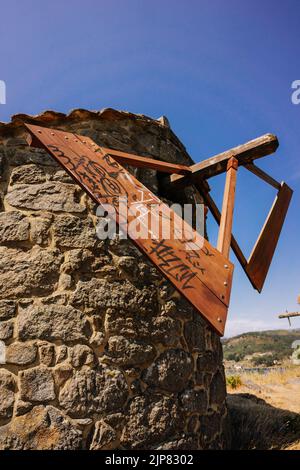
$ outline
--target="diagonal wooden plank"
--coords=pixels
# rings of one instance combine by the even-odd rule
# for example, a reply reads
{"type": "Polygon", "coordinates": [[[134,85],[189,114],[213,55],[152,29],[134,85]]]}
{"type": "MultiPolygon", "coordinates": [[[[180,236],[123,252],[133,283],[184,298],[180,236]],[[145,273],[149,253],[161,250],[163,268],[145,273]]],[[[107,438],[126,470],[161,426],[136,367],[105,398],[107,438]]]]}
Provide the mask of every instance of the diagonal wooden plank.
{"type": "Polygon", "coordinates": [[[137,155],[103,147],[101,147],[104,153],[111,155],[114,159],[122,165],[127,164],[135,167],[144,168],[148,168],[166,173],[173,174],[178,174],[183,175],[191,173],[190,167],[183,165],[178,164],[174,164],[153,159],[148,157],[144,157],[137,155]]]}
{"type": "MultiPolygon", "coordinates": [[[[230,289],[227,289],[229,285],[226,278],[224,281],[224,272],[223,265],[221,270],[218,262],[216,262],[220,252],[212,246],[202,237],[184,222],[184,230],[188,233],[190,238],[197,235],[198,239],[197,243],[199,246],[203,243],[203,249],[208,255],[210,259],[208,263],[205,258],[198,267],[201,273],[204,271],[209,269],[214,272],[215,276],[220,280],[216,283],[209,277],[205,280],[205,284],[228,306],[230,297],[230,289]]],[[[165,219],[172,219],[172,225],[179,226],[183,223],[181,218],[176,215],[177,214],[170,210],[166,204],[160,204],[159,207],[162,212],[165,219]]],[[[75,134],[76,138],[82,141],[93,152],[99,152],[105,155],[105,149],[97,145],[92,139],[75,134]]],[[[154,195],[148,191],[148,189],[143,186],[146,190],[149,198],[154,195]]],[[[225,270],[228,269],[226,258],[224,257],[224,263],[225,270]]],[[[63,132],[59,137],[63,138],[63,132]]],[[[199,261],[193,260],[199,265],[199,261]]]]}
{"type": "Polygon", "coordinates": [[[293,192],[286,183],[282,183],[266,221],[249,258],[246,270],[248,275],[259,292],[262,290],[279,238],[293,192]]]}
{"type": "MultiPolygon", "coordinates": [[[[128,222],[136,221],[137,217],[132,208],[136,204],[144,204],[149,210],[155,204],[155,218],[162,226],[165,221],[169,221],[173,227],[176,234],[182,229],[186,231],[179,238],[173,237],[168,238],[154,237],[149,227],[146,238],[132,240],[141,249],[161,272],[210,324],[219,334],[223,335],[230,295],[233,269],[233,265],[221,254],[153,194],[101,148],[93,143],[93,148],[81,138],[73,134],[32,125],[26,125],[35,142],[39,142],[68,172],[92,198],[96,202],[100,204],[110,203],[116,208],[115,219],[122,227],[123,221],[119,206],[120,197],[127,197],[128,215],[128,222]]],[[[138,218],[141,225],[146,225],[149,211],[138,218]]]]}
{"type": "MultiPolygon", "coordinates": [[[[204,267],[204,270],[208,269],[214,270],[215,275],[221,277],[218,279],[223,279],[224,281],[222,285],[222,280],[216,284],[209,278],[206,281],[206,285],[218,296],[219,296],[226,305],[229,305],[230,294],[230,290],[228,287],[227,280],[224,280],[223,277],[224,270],[220,271],[218,262],[216,264],[214,256],[219,255],[219,251],[217,250],[211,245],[202,237],[199,238],[198,244],[203,244],[204,246],[205,252],[210,252],[210,256],[213,254],[209,263],[204,260],[204,265],[202,262],[201,272],[204,267]]],[[[105,153],[105,149],[97,145],[92,139],[75,134],[76,138],[77,138],[87,145],[92,152],[100,152],[103,154],[105,153]]],[[[172,218],[172,221],[176,221],[174,224],[180,226],[182,223],[182,219],[175,214],[172,210],[171,212],[169,208],[166,204],[161,204],[160,209],[163,213],[165,218],[172,218]]],[[[185,230],[190,233],[192,239],[193,233],[197,233],[190,227],[185,224],[185,230]]],[[[226,270],[229,266],[224,263],[224,267],[227,266],[226,270]]],[[[226,264],[227,257],[224,257],[226,264]]]]}
{"type": "Polygon", "coordinates": [[[255,165],[254,163],[250,163],[245,165],[245,168],[257,176],[268,184],[272,186],[276,189],[279,190],[281,186],[282,185],[267,173],[260,168],[255,165]]]}

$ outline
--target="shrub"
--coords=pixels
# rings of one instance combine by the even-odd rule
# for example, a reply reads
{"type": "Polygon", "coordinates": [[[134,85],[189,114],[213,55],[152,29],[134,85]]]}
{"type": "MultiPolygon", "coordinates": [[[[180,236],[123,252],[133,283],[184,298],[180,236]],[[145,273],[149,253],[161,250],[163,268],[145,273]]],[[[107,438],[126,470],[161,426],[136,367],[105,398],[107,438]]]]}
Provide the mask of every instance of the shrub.
{"type": "Polygon", "coordinates": [[[274,361],[278,360],[276,355],[268,355],[268,356],[264,356],[254,357],[251,361],[254,366],[263,366],[270,367],[274,365],[274,361]]]}
{"type": "Polygon", "coordinates": [[[226,355],[225,353],[225,359],[230,360],[237,362],[239,362],[242,358],[241,354],[240,354],[236,352],[232,352],[234,353],[229,353],[226,355]]]}
{"type": "Polygon", "coordinates": [[[241,377],[237,375],[231,375],[226,378],[226,381],[227,385],[233,389],[235,389],[241,386],[242,384],[241,377]]]}

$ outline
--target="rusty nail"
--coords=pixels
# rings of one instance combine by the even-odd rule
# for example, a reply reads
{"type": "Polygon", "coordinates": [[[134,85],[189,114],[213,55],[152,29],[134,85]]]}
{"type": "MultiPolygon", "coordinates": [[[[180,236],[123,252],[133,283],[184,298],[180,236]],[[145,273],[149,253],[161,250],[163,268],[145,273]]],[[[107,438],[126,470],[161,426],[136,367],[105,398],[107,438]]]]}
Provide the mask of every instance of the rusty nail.
{"type": "Polygon", "coordinates": [[[225,269],[228,269],[228,265],[226,263],[224,266],[225,269]]]}
{"type": "Polygon", "coordinates": [[[222,319],[219,317],[218,316],[217,321],[220,323],[222,323],[222,319]]]}
{"type": "Polygon", "coordinates": [[[224,286],[227,286],[228,285],[226,280],[225,282],[224,280],[224,286]]]}

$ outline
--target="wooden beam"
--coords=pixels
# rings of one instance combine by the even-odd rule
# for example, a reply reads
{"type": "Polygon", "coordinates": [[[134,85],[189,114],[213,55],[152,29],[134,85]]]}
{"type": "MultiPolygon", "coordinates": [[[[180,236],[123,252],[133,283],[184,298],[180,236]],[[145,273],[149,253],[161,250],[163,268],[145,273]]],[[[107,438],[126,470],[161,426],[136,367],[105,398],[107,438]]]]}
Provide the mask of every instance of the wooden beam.
{"type": "Polygon", "coordinates": [[[137,155],[129,153],[121,152],[121,151],[103,147],[101,147],[104,152],[114,157],[117,162],[121,164],[127,164],[135,167],[146,168],[150,168],[154,170],[171,174],[185,175],[192,172],[191,168],[187,166],[178,164],[174,164],[153,159],[148,157],[144,157],[137,155]]]}
{"type": "MultiPolygon", "coordinates": [[[[101,147],[104,152],[114,157],[117,162],[121,164],[127,164],[136,167],[145,168],[149,168],[158,171],[170,174],[186,175],[192,172],[191,167],[183,165],[170,163],[157,160],[148,157],[144,157],[137,155],[120,151],[118,150],[102,147],[101,147]]],[[[28,133],[27,140],[28,144],[36,148],[43,148],[42,143],[34,136],[28,133]]],[[[91,142],[94,142],[88,137],[79,136],[87,142],[88,142],[92,145],[91,142]]]]}
{"type": "Polygon", "coordinates": [[[300,312],[293,312],[289,313],[281,314],[277,317],[280,319],[285,318],[296,317],[300,316],[300,312]]]}
{"type": "Polygon", "coordinates": [[[195,183],[202,179],[207,179],[222,173],[226,171],[228,161],[231,157],[235,157],[238,161],[238,165],[242,166],[250,163],[254,160],[266,156],[275,152],[279,144],[276,136],[271,134],[267,134],[258,138],[207,159],[190,166],[191,174],[187,176],[172,175],[170,178],[169,186],[174,188],[187,184],[188,181],[195,183]]]}
{"type": "Polygon", "coordinates": [[[238,160],[233,157],[227,162],[227,170],[223,202],[220,224],[217,246],[217,248],[227,259],[229,256],[231,241],[231,237],[233,218],[234,204],[236,183],[238,164],[238,160]]]}
{"type": "Polygon", "coordinates": [[[291,321],[290,319],[294,317],[300,317],[300,313],[298,312],[293,312],[289,313],[281,314],[277,317],[280,319],[288,319],[289,325],[290,327],[291,325],[291,321]]]}
{"type": "Polygon", "coordinates": [[[277,244],[290,202],[293,192],[286,183],[282,183],[262,230],[253,249],[248,261],[247,270],[248,275],[252,280],[259,292],[261,291],[269,269],[277,244]]]}
{"type": "MultiPolygon", "coordinates": [[[[208,192],[201,190],[201,192],[199,186],[196,186],[203,198],[205,203],[211,212],[214,218],[218,225],[220,225],[221,215],[220,211],[217,206],[215,202],[208,192]]],[[[233,235],[232,234],[231,241],[231,247],[233,250],[238,260],[242,266],[243,267],[247,265],[247,260],[238,244],[238,243],[233,235]]]]}
{"type": "Polygon", "coordinates": [[[281,188],[281,183],[277,181],[268,174],[254,164],[252,163],[245,165],[245,168],[254,174],[267,183],[273,187],[278,190],[281,188]]]}

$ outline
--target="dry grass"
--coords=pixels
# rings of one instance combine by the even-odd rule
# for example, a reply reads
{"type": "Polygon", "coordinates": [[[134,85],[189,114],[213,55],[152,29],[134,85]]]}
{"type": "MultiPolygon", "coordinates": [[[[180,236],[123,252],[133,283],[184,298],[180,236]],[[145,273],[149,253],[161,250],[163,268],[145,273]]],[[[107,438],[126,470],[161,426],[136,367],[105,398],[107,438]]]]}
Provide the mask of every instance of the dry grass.
{"type": "Polygon", "coordinates": [[[292,381],[290,380],[299,380],[300,385],[300,366],[290,366],[283,369],[273,369],[265,374],[260,373],[256,372],[242,372],[240,375],[242,383],[246,383],[249,381],[254,383],[258,385],[286,385],[292,381]]]}
{"type": "Polygon", "coordinates": [[[281,450],[300,450],[300,439],[299,441],[294,443],[291,445],[285,447],[281,450]]]}
{"type": "MultiPolygon", "coordinates": [[[[267,449],[300,450],[300,366],[289,366],[281,369],[274,369],[265,374],[256,372],[242,371],[235,377],[240,379],[241,385],[234,390],[227,381],[228,392],[228,403],[232,422],[233,442],[233,449],[267,449]]],[[[233,383],[239,383],[236,379],[233,383]]]]}

